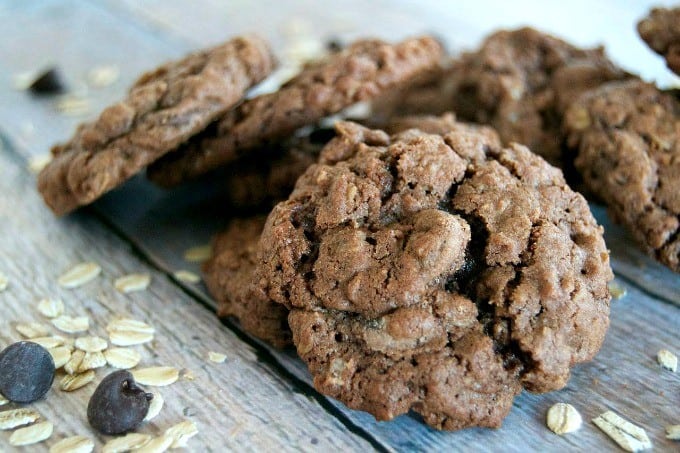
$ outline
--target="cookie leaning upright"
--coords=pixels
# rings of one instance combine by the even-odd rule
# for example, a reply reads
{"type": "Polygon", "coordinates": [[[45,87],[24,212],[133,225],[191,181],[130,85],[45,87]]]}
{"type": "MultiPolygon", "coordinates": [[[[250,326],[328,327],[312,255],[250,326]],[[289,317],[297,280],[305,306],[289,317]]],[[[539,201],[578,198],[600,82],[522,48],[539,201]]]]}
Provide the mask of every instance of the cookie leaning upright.
{"type": "Polygon", "coordinates": [[[311,65],[285,84],[276,92],[262,95],[245,102],[222,118],[215,129],[198,136],[177,152],[167,156],[150,167],[148,174],[152,180],[162,186],[172,186],[207,172],[235,160],[247,152],[264,144],[288,137],[301,127],[313,124],[323,118],[361,101],[372,99],[436,67],[442,58],[442,46],[430,36],[405,40],[397,44],[390,44],[377,40],[364,40],[356,42],[347,48],[328,57],[326,61],[311,65]]]}
{"type": "Polygon", "coordinates": [[[247,89],[267,76],[275,65],[275,60],[267,44],[259,36],[238,37],[214,48],[191,54],[184,59],[166,64],[142,76],[133,86],[124,100],[104,110],[95,121],[80,125],[69,142],[53,147],[54,160],[39,174],[38,187],[49,207],[58,215],[63,215],[79,207],[90,203],[117,186],[163,155],[175,149],[192,136],[206,128],[213,120],[241,100],[247,89]]]}
{"type": "Polygon", "coordinates": [[[431,117],[422,124],[433,134],[414,129],[391,135],[347,122],[336,124],[338,135],[322,151],[320,162],[303,173],[289,199],[277,205],[268,217],[260,242],[260,286],[271,299],[290,308],[289,323],[298,353],[310,368],[316,388],[353,408],[367,411],[383,421],[414,410],[437,429],[458,429],[471,426],[499,427],[521,388],[541,392],[564,387],[574,364],[590,360],[601,346],[608,325],[609,297],[607,283],[612,277],[601,228],[596,224],[583,197],[567,187],[561,172],[519,144],[504,149],[492,129],[455,123],[449,115],[439,125],[431,117]]]}
{"type": "Polygon", "coordinates": [[[585,94],[567,110],[564,126],[569,138],[568,143],[575,157],[575,165],[588,189],[603,199],[616,220],[624,224],[646,252],[675,271],[680,271],[680,102],[670,94],[661,91],[653,85],[637,80],[626,82],[612,82],[585,94]]]}
{"type": "Polygon", "coordinates": [[[637,29],[640,36],[650,48],[660,55],[665,57],[668,68],[680,76],[680,7],[671,9],[661,8],[656,8],[651,11],[648,17],[641,20],[637,25],[637,29]]]}

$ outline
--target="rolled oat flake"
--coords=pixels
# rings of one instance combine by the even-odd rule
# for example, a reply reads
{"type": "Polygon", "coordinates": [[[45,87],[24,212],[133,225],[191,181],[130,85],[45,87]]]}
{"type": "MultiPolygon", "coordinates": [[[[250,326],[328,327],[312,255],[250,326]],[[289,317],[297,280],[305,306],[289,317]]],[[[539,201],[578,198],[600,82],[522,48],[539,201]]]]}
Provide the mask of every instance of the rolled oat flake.
{"type": "Polygon", "coordinates": [[[110,374],[103,379],[90,399],[87,410],[88,421],[93,428],[102,433],[111,435],[125,433],[133,430],[142,423],[149,410],[150,402],[154,395],[146,392],[138,386],[130,372],[123,370],[119,370],[110,374]]]}
{"type": "Polygon", "coordinates": [[[51,387],[55,373],[55,363],[50,353],[44,347],[29,341],[20,341],[9,346],[0,353],[0,393],[10,401],[18,403],[29,403],[41,399],[51,387]]]}

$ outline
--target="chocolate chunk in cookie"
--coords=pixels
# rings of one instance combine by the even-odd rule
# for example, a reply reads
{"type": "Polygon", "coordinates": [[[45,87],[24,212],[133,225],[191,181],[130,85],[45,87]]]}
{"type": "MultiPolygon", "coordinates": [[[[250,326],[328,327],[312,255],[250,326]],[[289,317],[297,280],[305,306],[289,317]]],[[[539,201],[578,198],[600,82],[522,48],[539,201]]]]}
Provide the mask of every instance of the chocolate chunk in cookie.
{"type": "Polygon", "coordinates": [[[288,311],[284,306],[271,301],[256,284],[254,271],[256,264],[256,248],[265,220],[264,216],[233,220],[227,229],[213,240],[213,256],[204,266],[204,279],[209,290],[218,303],[218,316],[223,317],[234,317],[240,320],[241,325],[245,331],[277,347],[282,348],[291,344],[291,335],[287,320],[288,311]]]}
{"type": "Polygon", "coordinates": [[[39,174],[38,187],[49,207],[58,215],[66,214],[80,206],[91,203],[105,193],[121,184],[152,162],[176,148],[190,137],[201,131],[217,117],[235,105],[243,96],[246,90],[269,74],[276,63],[267,44],[260,38],[252,36],[234,39],[214,48],[189,55],[181,60],[169,63],[142,76],[131,88],[125,100],[105,109],[95,121],[81,125],[68,143],[53,147],[54,160],[39,174]]]}
{"type": "Polygon", "coordinates": [[[569,143],[575,156],[575,164],[589,190],[598,195],[607,205],[614,218],[625,226],[648,253],[678,273],[680,268],[680,102],[670,94],[662,92],[652,85],[637,80],[625,82],[612,82],[584,95],[568,109],[565,118],[565,128],[569,136],[569,143]]]}
{"type": "Polygon", "coordinates": [[[680,7],[671,9],[661,8],[652,9],[648,17],[641,20],[637,25],[637,29],[640,36],[651,49],[665,58],[668,68],[680,76],[680,7]]]}
{"type": "MultiPolygon", "coordinates": [[[[440,429],[457,429],[470,426],[498,427],[522,387],[539,393],[564,387],[574,364],[591,359],[601,346],[608,324],[609,298],[607,283],[612,277],[601,228],[596,224],[583,197],[566,186],[562,173],[521,145],[503,148],[492,130],[461,125],[441,135],[412,129],[393,135],[343,121],[337,125],[338,135],[322,152],[319,164],[312,165],[299,179],[289,199],[277,205],[267,219],[260,243],[258,281],[269,298],[291,309],[289,321],[297,351],[308,365],[318,390],[384,421],[414,409],[429,424],[440,429]]],[[[450,119],[430,130],[450,128],[450,119]]]]}
{"type": "Polygon", "coordinates": [[[262,95],[245,102],[222,118],[215,128],[195,138],[177,152],[167,156],[150,167],[148,174],[153,181],[163,186],[171,186],[229,163],[269,142],[275,142],[290,136],[299,128],[310,125],[355,103],[371,99],[438,65],[442,55],[442,49],[438,42],[428,37],[410,39],[395,45],[376,40],[359,41],[332,55],[324,62],[310,65],[276,92],[262,95]]]}

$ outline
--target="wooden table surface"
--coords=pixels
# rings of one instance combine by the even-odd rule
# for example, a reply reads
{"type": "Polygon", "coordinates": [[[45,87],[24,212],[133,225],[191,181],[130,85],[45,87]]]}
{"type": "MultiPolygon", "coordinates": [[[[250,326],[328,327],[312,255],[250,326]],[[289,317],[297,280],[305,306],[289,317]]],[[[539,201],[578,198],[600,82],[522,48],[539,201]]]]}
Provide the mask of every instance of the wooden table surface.
{"type": "MultiPolygon", "coordinates": [[[[477,45],[483,36],[498,27],[532,24],[586,46],[603,42],[617,63],[665,86],[678,82],[635,36],[634,23],[650,7],[647,1],[570,2],[494,1],[456,2],[358,1],[314,2],[223,1],[133,0],[1,0],[0,11],[0,271],[9,277],[9,288],[0,294],[0,347],[20,339],[15,323],[40,320],[35,303],[43,297],[61,297],[69,313],[91,318],[90,333],[105,336],[104,326],[115,316],[128,316],[151,323],[157,331],[154,343],[137,348],[143,355],[141,366],[170,365],[184,370],[178,383],[158,389],[166,401],[161,414],[139,431],[157,435],[175,423],[189,418],[197,424],[200,433],[187,444],[190,451],[301,451],[416,451],[608,451],[618,447],[589,421],[609,408],[646,429],[656,451],[679,451],[680,445],[664,438],[664,426],[680,423],[680,374],[661,369],[654,358],[661,347],[680,354],[680,277],[639,253],[626,233],[611,223],[602,207],[592,206],[596,217],[605,227],[617,284],[628,293],[612,303],[611,328],[597,360],[576,368],[566,389],[544,395],[521,394],[500,430],[472,429],[451,433],[433,431],[409,414],[383,423],[314,392],[308,372],[293,351],[276,351],[243,333],[236,323],[220,323],[211,310],[214,304],[201,284],[184,284],[171,276],[177,269],[199,270],[181,258],[185,249],[205,242],[229,220],[209,186],[164,193],[138,177],[92,206],[64,219],[53,218],[35,190],[35,177],[28,169],[29,158],[45,154],[52,143],[69,137],[78,122],[96,115],[101,108],[120,97],[137,74],[168,59],[243,32],[256,31],[271,39],[283,58],[332,36],[344,39],[367,35],[395,39],[429,30],[444,38],[454,52],[477,45]],[[38,98],[13,88],[15,75],[49,65],[58,65],[71,89],[89,101],[89,109],[81,116],[69,116],[57,111],[54,99],[38,98]],[[548,407],[558,401],[572,403],[583,415],[584,425],[579,432],[560,437],[550,432],[543,421],[548,407]],[[81,261],[96,261],[104,271],[96,280],[72,291],[58,287],[55,279],[67,269],[81,261]],[[125,295],[114,290],[113,279],[132,272],[150,273],[153,282],[145,291],[125,295]],[[85,83],[89,69],[112,64],[120,70],[119,78],[111,85],[96,90],[85,83]],[[223,352],[228,359],[219,365],[206,359],[209,351],[223,352]]],[[[61,392],[56,384],[46,399],[31,405],[56,426],[51,439],[29,450],[47,449],[63,437],[78,434],[94,438],[98,450],[108,438],[92,433],[84,412],[94,384],[72,393],[61,392]]],[[[8,442],[10,432],[0,432],[0,452],[13,451],[8,442]]],[[[97,382],[107,373],[98,369],[97,382]]]]}

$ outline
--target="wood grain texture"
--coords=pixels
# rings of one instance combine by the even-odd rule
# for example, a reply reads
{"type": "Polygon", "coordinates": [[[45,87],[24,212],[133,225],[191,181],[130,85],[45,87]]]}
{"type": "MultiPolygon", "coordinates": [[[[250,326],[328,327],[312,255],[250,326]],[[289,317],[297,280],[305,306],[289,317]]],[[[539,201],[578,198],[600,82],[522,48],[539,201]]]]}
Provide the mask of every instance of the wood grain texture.
{"type": "MultiPolygon", "coordinates": [[[[0,269],[9,279],[9,288],[0,294],[0,349],[21,338],[13,326],[18,322],[40,321],[49,326],[52,334],[59,334],[37,310],[37,301],[44,297],[58,297],[64,301],[67,315],[90,317],[89,333],[107,338],[104,326],[117,315],[145,321],[157,329],[154,343],[135,347],[142,355],[140,366],[172,366],[190,371],[194,376],[193,380],[183,379],[170,386],[157,389],[166,401],[159,416],[139,429],[143,433],[160,434],[167,428],[185,419],[195,421],[201,433],[188,443],[191,451],[218,451],[224,448],[295,451],[312,448],[346,450],[363,450],[371,447],[364,439],[349,432],[343,424],[314,399],[305,395],[305,390],[282,374],[260,357],[261,353],[245,343],[216,319],[211,313],[174,285],[166,275],[150,267],[132,253],[130,246],[108,231],[97,219],[85,212],[63,220],[56,220],[44,207],[34,188],[34,181],[20,161],[3,147],[0,156],[0,269]],[[73,265],[86,260],[98,262],[104,271],[97,279],[77,289],[69,290],[57,286],[57,277],[73,265]],[[124,295],[114,289],[113,279],[132,272],[151,273],[152,281],[147,290],[124,295]],[[227,362],[220,364],[211,362],[206,358],[209,350],[227,354],[227,362]]],[[[95,382],[70,394],[58,390],[59,373],[46,399],[30,405],[55,424],[54,436],[34,450],[45,449],[64,437],[76,434],[96,438],[99,446],[105,437],[95,435],[87,423],[85,414],[88,400],[98,382],[113,368],[98,369],[95,382]]],[[[0,432],[0,451],[11,451],[8,441],[10,432],[0,432]]],[[[0,410],[15,407],[9,404],[0,410]]]]}
{"type": "MultiPolygon", "coordinates": [[[[290,351],[278,352],[260,344],[254,351],[264,362],[257,362],[249,345],[234,337],[204,310],[155,271],[150,292],[120,297],[109,284],[118,273],[136,271],[145,265],[130,254],[131,246],[165,274],[181,268],[199,271],[181,258],[185,248],[207,242],[234,214],[224,211],[214,184],[208,183],[164,193],[139,177],[107,196],[90,209],[62,221],[54,221],[47,210],[39,206],[30,178],[21,169],[0,167],[0,188],[8,178],[13,195],[0,204],[0,216],[17,216],[11,207],[30,200],[32,207],[13,230],[11,242],[0,234],[0,252],[20,244],[30,255],[46,257],[51,269],[48,273],[34,263],[13,255],[12,280],[25,291],[11,301],[11,313],[23,313],[33,294],[53,288],[57,273],[80,259],[95,255],[107,257],[105,293],[110,300],[98,301],[95,292],[77,297],[102,318],[110,310],[151,311],[152,322],[169,336],[163,354],[177,353],[207,367],[198,368],[215,380],[216,401],[225,393],[231,404],[241,407],[238,417],[224,411],[225,404],[207,404],[202,415],[215,420],[210,439],[216,449],[224,445],[245,449],[262,449],[277,443],[291,448],[364,450],[370,446],[346,431],[359,426],[372,445],[389,450],[454,450],[495,451],[558,450],[563,451],[610,450],[616,447],[587,420],[609,408],[645,427],[659,452],[678,446],[663,438],[663,426],[679,423],[680,375],[661,370],[653,357],[661,346],[680,353],[680,309],[673,305],[680,297],[678,276],[640,254],[622,229],[610,224],[603,209],[594,206],[595,214],[605,227],[614,267],[629,295],[613,304],[611,329],[598,360],[577,369],[566,389],[547,395],[521,395],[500,431],[475,429],[454,433],[439,433],[421,424],[414,416],[403,416],[390,423],[377,423],[367,414],[350,410],[309,390],[310,377],[303,363],[290,351]],[[546,409],[556,401],[570,402],[580,410],[586,422],[581,432],[558,438],[543,426],[546,409]],[[195,341],[183,329],[201,332],[230,356],[244,357],[236,362],[252,368],[232,369],[232,361],[217,369],[191,348],[195,341]],[[226,439],[229,423],[241,416],[261,422],[232,440],[226,439]],[[121,242],[104,230],[94,217],[102,218],[110,229],[130,242],[121,242]],[[268,427],[279,419],[293,426],[290,433],[268,427]],[[245,389],[233,382],[242,372],[251,385],[245,389]],[[294,392],[306,391],[323,402],[323,407],[294,392]],[[32,238],[32,227],[50,239],[32,238]],[[280,368],[268,366],[266,357],[273,358],[280,368]],[[319,443],[303,442],[310,435],[319,443]]],[[[51,58],[75,81],[96,64],[115,62],[121,69],[121,81],[106,89],[87,92],[95,112],[120,94],[137,73],[186,50],[258,26],[285,44],[289,22],[304,17],[315,37],[332,32],[348,37],[363,33],[369,21],[374,34],[395,38],[433,27],[460,42],[473,42],[486,28],[470,10],[457,16],[428,13],[424,7],[387,8],[383,2],[371,4],[373,15],[358,7],[366,2],[348,1],[331,11],[322,2],[278,3],[261,16],[262,4],[203,0],[187,9],[185,3],[172,1],[97,0],[91,3],[30,0],[0,7],[0,29],[32,50],[23,54],[7,41],[0,43],[0,128],[24,157],[45,152],[53,140],[66,138],[78,120],[57,115],[50,99],[37,99],[10,89],[11,75],[51,58]],[[25,134],[26,121],[32,122],[37,132],[25,134]],[[323,28],[313,26],[317,21],[325,23],[323,28]]],[[[183,285],[184,290],[206,305],[212,304],[202,285],[183,285]]],[[[183,387],[169,387],[190,403],[183,387]]],[[[65,406],[64,412],[76,411],[76,405],[65,406]]]]}

